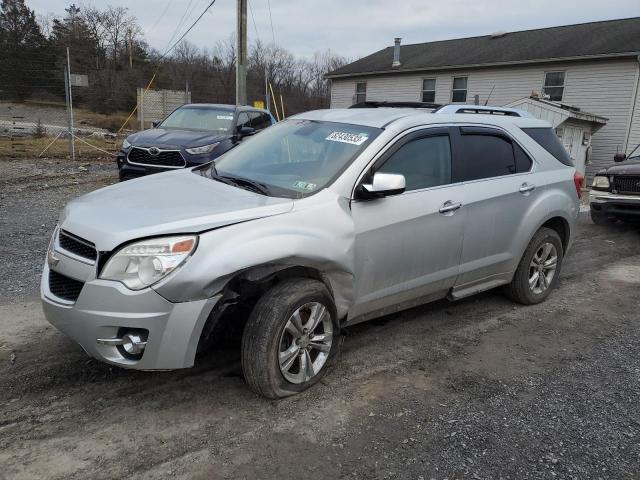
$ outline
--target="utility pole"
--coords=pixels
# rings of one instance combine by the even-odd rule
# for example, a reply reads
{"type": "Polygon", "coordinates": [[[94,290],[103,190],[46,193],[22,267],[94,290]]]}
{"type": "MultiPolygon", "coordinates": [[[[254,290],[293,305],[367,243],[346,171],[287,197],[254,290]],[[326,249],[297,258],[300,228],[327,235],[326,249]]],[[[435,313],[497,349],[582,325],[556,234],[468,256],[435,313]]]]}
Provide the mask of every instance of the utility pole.
{"type": "Polygon", "coordinates": [[[236,72],[236,105],[247,105],[247,87],[246,83],[247,73],[247,0],[237,0],[237,49],[236,72]]]}
{"type": "Polygon", "coordinates": [[[67,108],[69,116],[68,118],[69,140],[69,146],[71,155],[73,160],[75,160],[75,140],[73,132],[74,125],[73,124],[73,115],[72,92],[71,76],[70,65],[70,56],[69,49],[67,46],[66,50],[67,56],[67,66],[65,70],[65,84],[67,92],[67,108]]]}
{"type": "Polygon", "coordinates": [[[266,110],[270,111],[270,101],[268,87],[268,83],[269,79],[267,69],[265,66],[265,73],[264,71],[265,79],[264,85],[265,91],[265,102],[266,110]]]}

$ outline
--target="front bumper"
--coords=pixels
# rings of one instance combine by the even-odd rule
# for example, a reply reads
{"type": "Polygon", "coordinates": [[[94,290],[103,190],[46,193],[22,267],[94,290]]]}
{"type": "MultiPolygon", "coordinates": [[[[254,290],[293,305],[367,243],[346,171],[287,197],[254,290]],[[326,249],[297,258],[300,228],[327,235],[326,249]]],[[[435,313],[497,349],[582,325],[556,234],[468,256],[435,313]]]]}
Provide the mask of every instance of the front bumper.
{"type": "Polygon", "coordinates": [[[151,288],[138,291],[131,291],[118,282],[94,279],[85,283],[77,300],[73,303],[57,298],[49,289],[49,266],[45,264],[41,284],[41,295],[45,317],[54,326],[79,344],[90,356],[105,362],[127,368],[146,370],[170,370],[193,366],[199,339],[205,323],[220,295],[207,299],[181,303],[171,303],[151,288]],[[120,332],[127,329],[148,330],[147,344],[140,359],[126,358],[116,346],[97,343],[96,339],[118,338],[120,332]]]}
{"type": "Polygon", "coordinates": [[[589,198],[590,204],[591,211],[607,216],[616,217],[640,217],[640,195],[628,195],[614,194],[610,192],[591,190],[589,198]]]}

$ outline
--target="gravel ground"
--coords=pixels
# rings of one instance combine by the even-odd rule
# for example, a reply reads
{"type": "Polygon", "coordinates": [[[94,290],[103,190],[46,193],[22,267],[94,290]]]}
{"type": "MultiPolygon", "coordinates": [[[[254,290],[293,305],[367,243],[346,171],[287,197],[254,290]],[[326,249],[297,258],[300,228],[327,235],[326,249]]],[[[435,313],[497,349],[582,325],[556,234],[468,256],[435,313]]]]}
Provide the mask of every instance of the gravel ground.
{"type": "Polygon", "coordinates": [[[114,161],[110,159],[98,160],[87,163],[77,161],[44,159],[34,160],[0,160],[0,259],[0,304],[18,300],[38,292],[39,280],[47,246],[60,212],[66,203],[78,196],[117,181],[117,169],[114,161]]]}
{"type": "Polygon", "coordinates": [[[61,206],[74,196],[115,180],[112,164],[91,164],[82,172],[75,163],[17,164],[0,163],[0,224],[0,478],[143,478],[235,478],[472,479],[634,479],[640,478],[640,325],[638,321],[640,274],[640,228],[628,226],[597,227],[583,215],[573,250],[568,256],[558,290],[543,305],[518,307],[493,291],[455,303],[437,302],[349,329],[337,367],[310,392],[278,402],[260,399],[244,388],[236,351],[213,351],[193,369],[174,372],[134,372],[98,364],[44,321],[36,298],[37,278],[49,235],[61,206]]]}

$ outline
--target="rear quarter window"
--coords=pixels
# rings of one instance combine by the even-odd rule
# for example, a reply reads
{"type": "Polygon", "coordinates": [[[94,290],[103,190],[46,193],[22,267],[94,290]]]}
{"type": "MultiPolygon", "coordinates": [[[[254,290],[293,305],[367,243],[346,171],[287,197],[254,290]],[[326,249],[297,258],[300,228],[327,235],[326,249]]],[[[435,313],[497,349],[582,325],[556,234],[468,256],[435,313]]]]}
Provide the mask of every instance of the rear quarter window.
{"type": "Polygon", "coordinates": [[[571,166],[575,166],[573,161],[555,133],[552,128],[546,127],[541,128],[522,128],[523,131],[537,143],[564,165],[571,166]]]}

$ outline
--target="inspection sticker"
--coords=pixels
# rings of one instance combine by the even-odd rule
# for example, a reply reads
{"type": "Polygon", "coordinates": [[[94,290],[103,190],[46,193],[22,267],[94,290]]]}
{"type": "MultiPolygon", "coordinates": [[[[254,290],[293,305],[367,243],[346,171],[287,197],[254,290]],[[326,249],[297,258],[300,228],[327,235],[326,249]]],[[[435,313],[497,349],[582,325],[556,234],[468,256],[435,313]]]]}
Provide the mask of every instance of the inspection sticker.
{"type": "Polygon", "coordinates": [[[220,120],[233,120],[233,116],[225,115],[217,115],[217,117],[216,118],[220,120]]]}
{"type": "Polygon", "coordinates": [[[332,132],[325,140],[340,142],[356,145],[360,145],[368,140],[368,135],[361,133],[357,134],[345,132],[332,132]]]}
{"type": "Polygon", "coordinates": [[[297,181],[293,183],[294,188],[298,188],[303,190],[312,191],[317,187],[317,184],[304,182],[305,181],[297,181]]]}

